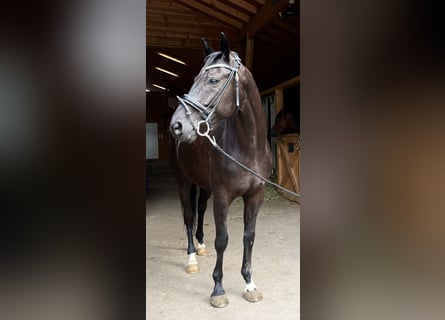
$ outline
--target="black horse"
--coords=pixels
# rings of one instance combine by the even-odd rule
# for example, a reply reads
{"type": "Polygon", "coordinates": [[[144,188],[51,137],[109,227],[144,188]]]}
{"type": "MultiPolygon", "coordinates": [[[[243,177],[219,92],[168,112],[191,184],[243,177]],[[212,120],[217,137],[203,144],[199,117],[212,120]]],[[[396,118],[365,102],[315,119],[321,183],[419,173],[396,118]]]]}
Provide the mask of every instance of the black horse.
{"type": "Polygon", "coordinates": [[[228,207],[236,197],[242,197],[244,202],[244,233],[243,242],[244,248],[241,272],[246,284],[244,298],[252,303],[262,299],[262,295],[257,289],[252,277],[251,261],[257,215],[264,198],[265,183],[240,167],[222,154],[209,142],[211,138],[229,154],[264,177],[271,175],[271,154],[266,135],[266,126],[260,94],[250,71],[243,66],[236,52],[231,51],[226,36],[221,33],[221,51],[214,52],[203,38],[203,45],[206,56],[204,65],[194,81],[189,93],[178,99],[180,103],[171,119],[170,130],[176,141],[174,148],[174,164],[188,237],[189,265],[197,265],[193,240],[193,229],[196,204],[196,190],[200,188],[200,198],[198,202],[198,219],[197,236],[198,242],[202,247],[202,219],[208,197],[214,193],[213,207],[216,230],[215,246],[217,257],[213,275],[215,285],[211,297],[211,305],[215,307],[224,307],[229,304],[222,284],[223,272],[223,256],[228,242],[227,223],[228,207]]]}

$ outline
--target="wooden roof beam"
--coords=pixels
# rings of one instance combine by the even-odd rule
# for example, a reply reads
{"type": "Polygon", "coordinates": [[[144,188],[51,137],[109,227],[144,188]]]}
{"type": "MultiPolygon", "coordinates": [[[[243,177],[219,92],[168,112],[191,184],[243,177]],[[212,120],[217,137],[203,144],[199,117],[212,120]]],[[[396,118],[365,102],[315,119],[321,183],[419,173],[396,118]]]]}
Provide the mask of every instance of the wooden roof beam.
{"type": "Polygon", "coordinates": [[[186,7],[194,9],[199,11],[202,13],[214,18],[240,30],[244,27],[244,23],[238,20],[234,19],[233,19],[222,13],[205,5],[193,0],[177,0],[178,3],[180,3],[186,7]]]}
{"type": "MultiPolygon", "coordinates": [[[[157,30],[147,30],[146,32],[146,36],[152,36],[159,37],[172,38],[193,40],[197,40],[201,41],[202,35],[201,33],[194,33],[188,32],[184,33],[167,28],[164,30],[159,29],[157,30]]],[[[214,40],[219,40],[219,37],[209,36],[207,38],[209,41],[214,40]]]]}
{"type": "Polygon", "coordinates": [[[200,39],[195,39],[173,38],[167,38],[163,36],[154,36],[146,35],[146,46],[157,47],[164,47],[179,48],[198,49],[202,49],[202,43],[200,39]]]}
{"type": "MultiPolygon", "coordinates": [[[[189,26],[185,27],[180,25],[171,24],[167,26],[157,25],[148,26],[146,29],[147,34],[156,32],[159,33],[164,32],[167,34],[172,33],[176,33],[178,36],[183,35],[195,35],[199,39],[204,36],[207,38],[213,38],[211,37],[219,38],[220,28],[204,26],[201,27],[197,26],[189,26]]],[[[229,31],[227,31],[227,34],[233,34],[229,31]]]]}
{"type": "Polygon", "coordinates": [[[281,10],[287,5],[289,0],[266,0],[265,4],[249,22],[243,29],[240,34],[238,40],[241,41],[247,34],[253,38],[257,31],[262,28],[265,24],[269,23],[272,19],[276,17],[281,10]]]}
{"type": "Polygon", "coordinates": [[[245,22],[246,23],[249,21],[250,17],[249,15],[245,14],[234,8],[224,4],[219,1],[215,0],[200,0],[209,6],[209,8],[213,7],[229,15],[245,22]]]}
{"type": "Polygon", "coordinates": [[[257,11],[257,7],[245,1],[237,0],[226,0],[229,2],[251,13],[251,14],[255,14],[257,11]]]}
{"type": "Polygon", "coordinates": [[[184,27],[195,26],[210,28],[211,27],[220,29],[222,27],[227,29],[227,25],[213,19],[206,18],[200,18],[196,19],[196,17],[192,18],[181,18],[173,16],[160,16],[149,14],[147,16],[147,26],[155,26],[158,24],[169,25],[173,24],[180,25],[184,27]]]}

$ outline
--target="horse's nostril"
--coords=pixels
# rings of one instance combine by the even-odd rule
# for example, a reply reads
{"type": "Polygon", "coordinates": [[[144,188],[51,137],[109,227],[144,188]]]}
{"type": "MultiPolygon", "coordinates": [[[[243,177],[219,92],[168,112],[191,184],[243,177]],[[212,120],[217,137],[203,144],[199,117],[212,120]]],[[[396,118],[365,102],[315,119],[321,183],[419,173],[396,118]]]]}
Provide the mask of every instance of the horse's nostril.
{"type": "Polygon", "coordinates": [[[174,130],[182,130],[182,123],[178,121],[179,122],[176,122],[174,126],[174,130]]]}
{"type": "Polygon", "coordinates": [[[178,121],[174,123],[172,127],[173,131],[174,134],[178,136],[182,134],[182,123],[179,121],[178,121]]]}

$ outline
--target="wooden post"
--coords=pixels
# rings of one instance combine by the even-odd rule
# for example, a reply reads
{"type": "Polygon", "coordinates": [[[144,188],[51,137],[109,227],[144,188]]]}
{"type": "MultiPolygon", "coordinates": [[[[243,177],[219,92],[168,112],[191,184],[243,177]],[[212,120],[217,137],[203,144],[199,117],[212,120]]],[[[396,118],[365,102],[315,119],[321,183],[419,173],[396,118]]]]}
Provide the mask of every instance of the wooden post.
{"type": "MultiPolygon", "coordinates": [[[[243,39],[245,35],[249,34],[253,36],[265,25],[270,22],[277,17],[278,13],[288,4],[289,0],[264,0],[260,1],[258,0],[254,0],[257,2],[261,2],[263,5],[249,21],[247,25],[242,29],[239,35],[239,40],[243,39]]],[[[187,3],[195,2],[197,1],[187,1],[187,3]]],[[[185,2],[185,0],[180,0],[180,2],[185,2]]]]}
{"type": "Polygon", "coordinates": [[[249,34],[247,34],[246,39],[246,57],[245,61],[246,61],[245,65],[251,72],[253,68],[253,56],[254,42],[253,38],[250,37],[249,34]]]}
{"type": "Polygon", "coordinates": [[[273,87],[268,89],[261,92],[261,96],[266,96],[271,94],[274,93],[277,88],[285,89],[292,86],[296,85],[300,83],[300,76],[297,76],[293,78],[273,87]]]}
{"type": "Polygon", "coordinates": [[[298,84],[300,81],[300,76],[298,76],[293,78],[278,85],[261,92],[262,97],[270,95],[274,92],[275,98],[275,109],[277,113],[284,107],[283,100],[283,90],[294,85],[298,84]]]}
{"type": "Polygon", "coordinates": [[[283,109],[283,88],[276,88],[275,91],[275,107],[276,113],[283,109]]]}

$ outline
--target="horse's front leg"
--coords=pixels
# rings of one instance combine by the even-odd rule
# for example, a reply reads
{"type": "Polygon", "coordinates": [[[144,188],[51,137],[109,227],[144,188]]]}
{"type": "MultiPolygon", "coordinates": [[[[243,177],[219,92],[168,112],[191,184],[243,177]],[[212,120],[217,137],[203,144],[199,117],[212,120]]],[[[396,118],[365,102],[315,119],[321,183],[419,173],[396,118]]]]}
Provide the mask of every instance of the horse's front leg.
{"type": "Polygon", "coordinates": [[[226,307],[229,303],[222,284],[223,272],[223,256],[228,243],[227,222],[227,216],[229,201],[220,196],[215,195],[214,200],[214,216],[216,232],[215,243],[215,247],[217,255],[216,264],[213,273],[214,289],[211,295],[211,305],[217,308],[226,307]]]}
{"type": "Polygon", "coordinates": [[[205,189],[201,188],[200,189],[198,203],[198,218],[196,234],[196,238],[198,242],[197,246],[197,250],[196,253],[200,256],[204,256],[208,255],[208,252],[204,243],[204,234],[203,229],[204,215],[207,208],[207,202],[211,194],[211,192],[205,189]]]}
{"type": "Polygon", "coordinates": [[[248,302],[257,302],[263,299],[262,294],[257,289],[252,277],[252,268],[251,264],[252,256],[252,252],[255,236],[256,221],[258,213],[264,197],[264,187],[263,185],[256,194],[243,197],[244,203],[244,229],[243,244],[244,248],[243,253],[243,260],[241,269],[241,273],[245,281],[246,285],[243,296],[248,302]]]}

